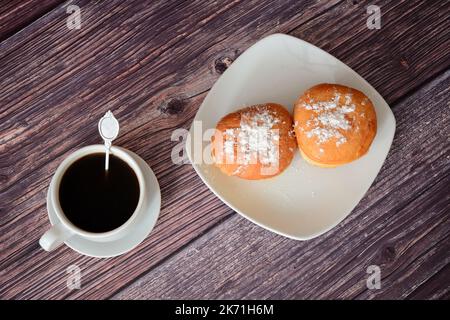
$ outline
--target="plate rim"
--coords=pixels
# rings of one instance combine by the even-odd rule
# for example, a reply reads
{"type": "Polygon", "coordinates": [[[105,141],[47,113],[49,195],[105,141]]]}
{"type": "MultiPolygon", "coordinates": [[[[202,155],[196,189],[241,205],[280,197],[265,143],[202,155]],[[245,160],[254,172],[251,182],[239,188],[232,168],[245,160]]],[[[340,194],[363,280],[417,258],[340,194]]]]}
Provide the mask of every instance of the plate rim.
{"type": "Polygon", "coordinates": [[[224,203],[233,210],[245,218],[257,225],[265,229],[275,233],[294,240],[303,241],[309,240],[315,238],[328,232],[334,228],[347,218],[366,195],[368,191],[379,174],[387,158],[391,149],[396,130],[396,120],[391,108],[382,95],[365,79],[354,70],[341,60],[322,49],[306,41],[287,34],[279,33],[274,33],[259,40],[244,51],[234,62],[215,82],[202,102],[195,115],[189,130],[185,145],[188,158],[192,166],[197,174],[210,191],[224,203]],[[210,185],[203,174],[198,164],[193,163],[192,157],[191,140],[193,128],[193,124],[197,119],[198,115],[204,108],[209,99],[210,94],[215,92],[220,84],[221,79],[232,68],[237,66],[236,62],[244,56],[251,54],[255,47],[260,45],[268,40],[274,38],[280,38],[295,42],[303,46],[308,46],[320,51],[333,60],[339,61],[346,69],[352,73],[362,82],[373,90],[382,100],[387,107],[387,119],[393,121],[393,129],[392,133],[388,138],[388,148],[383,160],[379,163],[379,167],[376,174],[365,191],[362,196],[348,213],[344,215],[328,226],[317,231],[308,236],[298,236],[286,233],[280,230],[275,229],[271,226],[261,222],[257,221],[234,206],[217,192],[215,188],[210,185]]]}

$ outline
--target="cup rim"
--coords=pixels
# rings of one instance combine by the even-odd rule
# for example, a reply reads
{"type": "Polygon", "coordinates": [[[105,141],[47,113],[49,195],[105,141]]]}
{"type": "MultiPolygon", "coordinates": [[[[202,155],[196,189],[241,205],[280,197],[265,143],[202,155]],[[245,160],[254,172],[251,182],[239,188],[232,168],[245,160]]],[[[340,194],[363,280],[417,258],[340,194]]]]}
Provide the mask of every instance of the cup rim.
{"type": "Polygon", "coordinates": [[[111,154],[119,158],[129,165],[136,175],[139,185],[139,198],[138,203],[133,213],[125,223],[114,229],[109,231],[96,233],[84,230],[76,226],[67,218],[62,209],[59,200],[59,187],[63,176],[67,169],[76,161],[88,155],[98,153],[105,153],[105,145],[95,144],[97,145],[91,145],[78,149],[65,158],[58,167],[51,181],[51,199],[54,210],[58,218],[65,227],[74,233],[84,237],[93,238],[103,238],[116,235],[130,226],[133,221],[141,210],[144,200],[145,188],[143,172],[136,161],[123,149],[119,147],[112,146],[110,150],[111,154]]]}

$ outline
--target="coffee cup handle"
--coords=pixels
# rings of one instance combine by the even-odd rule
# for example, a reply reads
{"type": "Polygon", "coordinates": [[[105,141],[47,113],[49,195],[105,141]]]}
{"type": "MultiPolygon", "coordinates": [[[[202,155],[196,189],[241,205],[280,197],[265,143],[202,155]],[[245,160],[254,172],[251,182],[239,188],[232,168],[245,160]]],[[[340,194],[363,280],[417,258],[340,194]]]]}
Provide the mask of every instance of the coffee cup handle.
{"type": "Polygon", "coordinates": [[[40,237],[39,243],[42,248],[47,251],[52,251],[58,247],[62,244],[74,234],[67,229],[62,226],[61,224],[54,225],[40,237]]]}

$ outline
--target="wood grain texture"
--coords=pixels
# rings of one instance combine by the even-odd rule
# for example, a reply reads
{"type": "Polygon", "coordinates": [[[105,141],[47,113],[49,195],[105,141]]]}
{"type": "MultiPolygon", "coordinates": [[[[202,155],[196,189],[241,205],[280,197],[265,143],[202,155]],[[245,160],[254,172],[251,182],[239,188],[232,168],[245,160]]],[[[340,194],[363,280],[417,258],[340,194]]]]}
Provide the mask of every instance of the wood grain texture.
{"type": "Polygon", "coordinates": [[[154,269],[128,288],[116,295],[114,299],[171,299],[175,298],[266,299],[356,298],[360,299],[375,298],[397,299],[402,298],[442,298],[450,294],[450,222],[449,218],[450,196],[448,189],[450,182],[450,151],[449,134],[450,109],[448,103],[450,89],[450,71],[437,80],[431,83],[394,107],[395,116],[398,120],[397,131],[389,158],[380,174],[366,196],[349,217],[344,220],[338,227],[318,238],[305,242],[294,241],[271,233],[251,223],[238,215],[234,215],[208,233],[189,245],[184,250],[154,269]],[[381,269],[381,290],[368,290],[366,286],[367,267],[371,265],[378,265],[381,269]]]}
{"type": "Polygon", "coordinates": [[[386,100],[392,103],[407,93],[411,93],[422,84],[432,79],[437,72],[446,70],[450,63],[450,57],[447,52],[450,45],[450,22],[446,18],[450,13],[450,3],[446,2],[412,1],[371,1],[367,2],[353,1],[359,5],[340,5],[326,14],[310,21],[290,33],[295,36],[310,41],[345,62],[361,75],[384,96],[386,100]],[[381,30],[368,30],[366,26],[366,8],[368,4],[380,6],[381,12],[381,30]],[[339,41],[329,41],[335,37],[339,36],[339,41]],[[427,62],[421,60],[428,55],[427,62]]]}
{"type": "Polygon", "coordinates": [[[0,42],[17,32],[56,7],[60,4],[64,2],[64,0],[2,0],[0,3],[0,42]]]}
{"type": "MultiPolygon", "coordinates": [[[[71,1],[82,9],[82,26],[81,30],[68,30],[65,25],[66,12],[63,4],[0,44],[0,187],[0,298],[70,298],[107,298],[170,257],[187,244],[230,216],[238,218],[205,187],[189,165],[177,166],[170,161],[171,148],[177,143],[169,139],[174,128],[188,127],[199,105],[214,82],[236,57],[260,38],[276,32],[290,33],[325,49],[352,67],[376,87],[389,103],[397,101],[448,68],[450,64],[447,52],[449,40],[448,6],[441,2],[430,5],[424,1],[370,1],[381,6],[383,14],[383,29],[367,31],[365,7],[369,2],[331,1],[227,1],[216,2],[194,1],[71,1]],[[112,110],[121,123],[121,134],[116,143],[135,152],[147,161],[159,179],[163,198],[161,215],[153,232],[142,244],[128,254],[112,259],[96,259],[82,256],[65,247],[47,254],[38,247],[38,238],[49,226],[45,205],[45,195],[51,176],[62,159],[80,147],[99,142],[95,124],[108,108],[112,110]],[[75,263],[83,269],[83,286],[81,290],[70,291],[65,287],[66,267],[75,263]]],[[[380,186],[380,194],[404,184],[389,158],[383,170],[386,178],[380,186]]],[[[379,202],[377,206],[370,206],[372,214],[381,215],[392,211],[392,203],[379,202]]],[[[354,233],[360,236],[365,232],[363,228],[346,230],[347,219],[333,234],[354,233]]],[[[407,136],[409,144],[421,151],[416,137],[407,136]]],[[[254,232],[254,237],[265,232],[247,224],[246,230],[254,232]]],[[[416,156],[417,162],[410,166],[419,168],[428,163],[416,156]]],[[[426,186],[425,181],[410,179],[411,186],[426,186]]],[[[424,276],[443,278],[431,268],[424,276]]],[[[424,292],[434,292],[433,286],[423,283],[424,292]]],[[[320,296],[319,291],[327,287],[316,287],[310,294],[320,296]]],[[[359,237],[347,241],[353,246],[358,246],[359,237]]],[[[371,191],[363,201],[370,201],[374,196],[371,191]]],[[[274,236],[280,244],[286,240],[274,236]]],[[[398,121],[409,113],[396,116],[398,121]]],[[[428,183],[435,181],[435,177],[428,177],[428,183]]],[[[311,250],[316,242],[308,242],[311,250]]],[[[375,221],[372,228],[379,228],[375,221]]],[[[412,195],[421,194],[415,190],[412,195]]]]}
{"type": "Polygon", "coordinates": [[[14,41],[10,38],[2,44],[5,49],[2,62],[4,87],[0,99],[1,136],[2,200],[1,277],[0,296],[4,298],[105,298],[205,231],[231,212],[207,190],[190,166],[175,166],[170,159],[171,148],[176,144],[169,140],[172,130],[179,127],[188,127],[206,91],[220,74],[210,69],[228,44],[220,44],[214,31],[224,26],[229,30],[219,36],[229,44],[243,44],[242,40],[253,33],[246,32],[248,24],[263,23],[258,32],[270,32],[274,26],[269,14],[276,14],[279,26],[304,21],[327,7],[322,4],[306,8],[306,4],[281,5],[234,3],[175,2],[140,2],[114,5],[84,1],[76,2],[82,9],[82,29],[69,31],[65,27],[65,11],[61,7],[31,26],[28,35],[20,34],[14,41]],[[81,256],[65,247],[49,254],[41,251],[36,241],[49,226],[45,208],[45,194],[51,175],[64,157],[81,146],[98,142],[95,122],[109,108],[120,121],[122,133],[116,143],[137,153],[149,163],[159,179],[163,196],[162,211],[154,232],[135,250],[118,258],[101,260],[81,256]],[[70,291],[65,287],[66,266],[78,264],[83,270],[83,291],[70,291]],[[267,15],[259,15],[269,8],[267,15]]]}

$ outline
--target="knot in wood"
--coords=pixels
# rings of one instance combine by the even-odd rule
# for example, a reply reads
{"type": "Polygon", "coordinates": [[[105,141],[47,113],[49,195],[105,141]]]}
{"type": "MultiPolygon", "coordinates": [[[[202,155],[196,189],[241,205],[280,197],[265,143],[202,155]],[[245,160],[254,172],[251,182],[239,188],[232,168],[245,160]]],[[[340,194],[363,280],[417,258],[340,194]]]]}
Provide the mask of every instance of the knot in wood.
{"type": "Polygon", "coordinates": [[[229,57],[221,57],[217,59],[216,59],[214,63],[214,68],[217,73],[222,74],[232,63],[233,61],[234,60],[229,57]]]}
{"type": "Polygon", "coordinates": [[[396,250],[394,246],[389,245],[382,248],[381,255],[382,261],[385,262],[389,263],[394,261],[397,255],[396,250]]]}
{"type": "Polygon", "coordinates": [[[174,115],[182,113],[185,107],[186,103],[181,99],[177,98],[173,98],[168,101],[161,104],[158,108],[160,112],[165,114],[174,115]]]}

